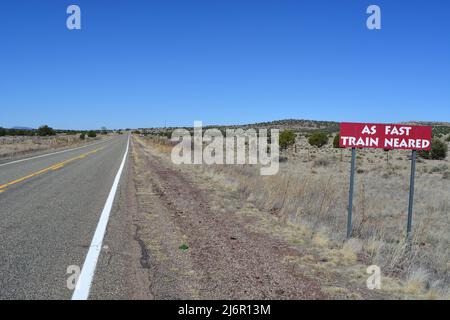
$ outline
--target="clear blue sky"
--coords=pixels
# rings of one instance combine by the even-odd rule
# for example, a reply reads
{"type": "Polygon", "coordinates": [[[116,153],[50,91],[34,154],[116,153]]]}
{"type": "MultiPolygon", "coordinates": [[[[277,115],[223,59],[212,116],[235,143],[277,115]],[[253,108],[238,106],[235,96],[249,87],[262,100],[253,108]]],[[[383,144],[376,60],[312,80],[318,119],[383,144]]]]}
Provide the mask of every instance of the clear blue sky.
{"type": "Polygon", "coordinates": [[[57,128],[89,129],[104,126],[111,128],[192,125],[194,120],[203,120],[205,124],[247,123],[288,118],[347,121],[391,122],[413,120],[450,121],[450,0],[290,0],[160,0],[156,1],[112,0],[15,0],[0,2],[0,126],[38,126],[44,123],[57,128]],[[66,27],[66,8],[71,4],[80,5],[82,12],[82,31],[69,31],[66,27]],[[371,4],[378,4],[382,11],[382,31],[371,31],[366,28],[366,9],[371,4]]]}

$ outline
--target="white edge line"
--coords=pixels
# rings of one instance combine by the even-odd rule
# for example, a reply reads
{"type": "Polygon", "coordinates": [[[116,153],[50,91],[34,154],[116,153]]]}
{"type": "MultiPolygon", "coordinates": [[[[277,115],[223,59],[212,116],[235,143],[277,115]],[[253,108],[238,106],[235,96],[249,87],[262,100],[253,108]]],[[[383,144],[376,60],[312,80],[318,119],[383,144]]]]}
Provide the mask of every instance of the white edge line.
{"type": "Polygon", "coordinates": [[[87,300],[88,298],[97,263],[99,255],[101,251],[103,239],[105,234],[110,214],[115,196],[121,176],[127,157],[129,148],[130,136],[128,138],[126,150],[121,164],[117,173],[110,192],[101,215],[85,260],[72,297],[72,300],[87,300]]]}
{"type": "Polygon", "coordinates": [[[78,147],[70,149],[63,150],[51,153],[41,155],[23,159],[18,160],[1,164],[0,163],[0,167],[8,165],[22,162],[35,159],[53,155],[67,152],[77,150],[79,149],[88,147],[93,146],[98,144],[107,142],[112,140],[113,138],[103,141],[101,141],[94,143],[78,147]]]}

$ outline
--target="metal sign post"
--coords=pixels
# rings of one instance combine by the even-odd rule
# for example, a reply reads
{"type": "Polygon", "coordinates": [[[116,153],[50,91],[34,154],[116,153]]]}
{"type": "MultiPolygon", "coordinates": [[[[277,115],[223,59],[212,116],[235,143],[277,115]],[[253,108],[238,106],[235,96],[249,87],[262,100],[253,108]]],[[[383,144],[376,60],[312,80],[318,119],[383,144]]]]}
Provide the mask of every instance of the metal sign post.
{"type": "Polygon", "coordinates": [[[416,157],[417,151],[413,149],[412,153],[411,162],[411,170],[410,183],[409,204],[408,211],[407,232],[407,237],[409,243],[412,239],[412,217],[413,211],[414,195],[415,181],[416,161],[416,157]]]}
{"type": "Polygon", "coordinates": [[[351,168],[350,177],[349,201],[348,207],[348,211],[347,232],[347,238],[348,240],[351,236],[352,230],[352,218],[353,204],[354,184],[355,169],[356,155],[356,148],[352,148],[351,168]]]}

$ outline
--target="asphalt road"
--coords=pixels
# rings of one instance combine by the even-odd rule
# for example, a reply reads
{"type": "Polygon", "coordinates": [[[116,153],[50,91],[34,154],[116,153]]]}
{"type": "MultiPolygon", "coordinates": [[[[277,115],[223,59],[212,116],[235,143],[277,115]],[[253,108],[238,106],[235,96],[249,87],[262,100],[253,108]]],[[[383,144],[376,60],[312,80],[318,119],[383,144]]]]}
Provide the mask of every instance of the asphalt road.
{"type": "MultiPolygon", "coordinates": [[[[73,291],[67,288],[67,280],[71,274],[67,274],[68,266],[83,266],[89,248],[101,214],[122,161],[127,146],[128,136],[122,135],[100,143],[75,150],[9,164],[0,164],[0,299],[70,299],[73,291]]],[[[112,210],[119,210],[116,203],[112,210]]]]}

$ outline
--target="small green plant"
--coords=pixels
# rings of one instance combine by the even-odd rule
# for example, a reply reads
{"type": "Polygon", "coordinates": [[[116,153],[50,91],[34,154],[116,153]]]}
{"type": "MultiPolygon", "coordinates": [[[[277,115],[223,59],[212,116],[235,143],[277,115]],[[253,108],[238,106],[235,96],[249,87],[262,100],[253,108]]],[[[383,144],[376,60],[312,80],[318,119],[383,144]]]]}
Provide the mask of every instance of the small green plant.
{"type": "Polygon", "coordinates": [[[185,244],[183,244],[178,248],[182,251],[186,251],[190,248],[185,244]]]}
{"type": "Polygon", "coordinates": [[[90,130],[87,135],[89,138],[95,138],[97,135],[95,131],[91,130],[90,130]]]}
{"type": "Polygon", "coordinates": [[[436,160],[443,160],[447,157],[448,149],[448,145],[440,140],[435,138],[434,140],[433,138],[431,145],[431,151],[423,150],[419,152],[419,156],[425,159],[436,160]]]}
{"type": "Polygon", "coordinates": [[[85,140],[86,134],[85,133],[81,133],[80,135],[80,139],[83,140],[85,140]]]}
{"type": "Polygon", "coordinates": [[[284,150],[295,143],[296,136],[294,132],[291,130],[285,130],[281,132],[279,138],[279,143],[281,150],[284,150]]]}
{"type": "Polygon", "coordinates": [[[319,148],[320,148],[328,143],[328,137],[326,133],[320,132],[316,132],[318,133],[314,133],[309,137],[308,141],[311,146],[315,146],[319,148]]]}

